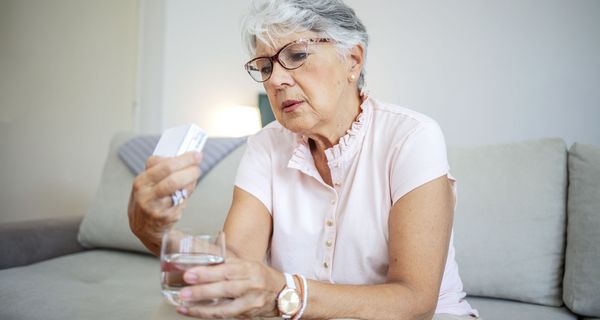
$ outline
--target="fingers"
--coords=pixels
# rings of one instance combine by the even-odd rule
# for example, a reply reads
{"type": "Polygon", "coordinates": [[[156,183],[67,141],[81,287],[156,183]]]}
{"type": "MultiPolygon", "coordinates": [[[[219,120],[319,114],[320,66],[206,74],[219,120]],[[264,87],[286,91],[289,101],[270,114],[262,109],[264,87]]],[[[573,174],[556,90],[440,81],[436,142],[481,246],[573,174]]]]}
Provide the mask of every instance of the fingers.
{"type": "Polygon", "coordinates": [[[185,206],[186,202],[187,204],[187,199],[191,196],[195,189],[197,179],[193,181],[193,182],[186,185],[182,188],[177,190],[181,190],[182,196],[183,198],[181,204],[185,206]]]}
{"type": "Polygon", "coordinates": [[[196,178],[193,182],[186,185],[185,185],[183,189],[187,190],[187,197],[189,198],[194,191],[196,186],[197,180],[196,178]]]}
{"type": "Polygon", "coordinates": [[[223,264],[212,266],[200,266],[191,268],[185,272],[184,279],[187,283],[192,284],[209,283],[230,280],[238,280],[247,279],[252,272],[253,264],[242,262],[234,258],[230,258],[223,264]]]}
{"type": "Polygon", "coordinates": [[[150,156],[147,160],[145,168],[146,170],[154,166],[160,162],[161,161],[168,158],[156,156],[150,156]]]}
{"type": "MultiPolygon", "coordinates": [[[[193,182],[187,184],[182,188],[178,187],[185,182],[166,182],[173,184],[171,188],[177,188],[174,190],[185,190],[188,196],[175,207],[172,197],[173,192],[168,191],[156,192],[156,186],[153,188],[147,188],[144,190],[137,190],[137,196],[132,202],[130,199],[130,211],[134,212],[141,210],[140,214],[133,214],[138,225],[146,225],[155,223],[166,224],[168,225],[177,222],[180,218],[184,209],[187,205],[188,199],[195,189],[196,180],[199,173],[190,173],[193,182]]],[[[199,172],[199,168],[195,167],[190,170],[199,172]]],[[[184,170],[183,175],[188,174],[184,170]]],[[[180,179],[175,176],[175,180],[180,179]]],[[[153,226],[155,229],[157,226],[153,226]]],[[[185,176],[183,179],[186,180],[185,176]]]]}
{"type": "Polygon", "coordinates": [[[146,170],[134,179],[128,209],[129,224],[132,231],[153,253],[158,254],[162,231],[179,220],[187,203],[186,198],[177,206],[173,206],[172,194],[177,190],[186,190],[188,198],[194,190],[196,181],[200,175],[199,163],[202,157],[202,153],[191,152],[172,158],[151,156],[146,163],[146,170]]]}
{"type": "Polygon", "coordinates": [[[184,275],[184,280],[191,285],[182,289],[180,293],[180,298],[190,302],[189,307],[178,308],[178,312],[191,316],[205,318],[226,318],[237,317],[250,318],[262,314],[267,314],[273,310],[276,296],[279,290],[269,289],[267,277],[268,268],[260,263],[231,258],[226,263],[212,266],[200,266],[189,269],[184,275]],[[194,301],[209,301],[214,299],[222,299],[216,304],[194,304],[194,301]]]}
{"type": "Polygon", "coordinates": [[[257,281],[251,281],[249,276],[252,272],[252,268],[250,264],[229,260],[227,263],[213,266],[200,266],[192,268],[186,271],[184,275],[184,282],[191,284],[202,284],[198,286],[192,286],[184,288],[180,294],[184,300],[187,293],[188,300],[205,300],[214,298],[225,297],[234,298],[249,290],[258,288],[257,281]]]}
{"type": "Polygon", "coordinates": [[[207,319],[221,319],[235,317],[247,317],[249,318],[257,315],[261,313],[261,309],[264,305],[263,299],[258,299],[252,295],[247,295],[228,301],[223,301],[214,305],[205,305],[193,306],[185,308],[178,308],[177,311],[186,315],[207,319]]]}
{"type": "Polygon", "coordinates": [[[154,183],[162,180],[173,173],[187,167],[196,166],[201,162],[202,154],[197,152],[187,152],[178,157],[166,158],[156,157],[154,156],[149,158],[146,165],[146,178],[154,183]]]}
{"type": "Polygon", "coordinates": [[[215,282],[201,285],[184,287],[180,292],[180,299],[187,301],[198,301],[209,300],[217,298],[236,298],[242,296],[244,293],[254,289],[259,289],[249,280],[237,280],[233,281],[215,282]]]}
{"type": "MultiPolygon", "coordinates": [[[[194,185],[196,180],[200,177],[201,172],[199,166],[194,165],[188,167],[172,173],[167,177],[158,182],[154,188],[154,194],[157,198],[164,197],[169,197],[178,190],[180,190],[190,185],[194,185]]],[[[189,195],[193,189],[194,188],[186,189],[189,195]]]]}
{"type": "Polygon", "coordinates": [[[202,157],[202,153],[189,152],[178,157],[170,158],[166,158],[153,156],[148,159],[145,171],[134,179],[133,192],[138,199],[143,203],[153,202],[152,207],[154,207],[158,204],[160,208],[166,208],[173,205],[170,197],[175,191],[185,189],[190,196],[195,187],[195,183],[201,173],[198,164],[202,157]]]}

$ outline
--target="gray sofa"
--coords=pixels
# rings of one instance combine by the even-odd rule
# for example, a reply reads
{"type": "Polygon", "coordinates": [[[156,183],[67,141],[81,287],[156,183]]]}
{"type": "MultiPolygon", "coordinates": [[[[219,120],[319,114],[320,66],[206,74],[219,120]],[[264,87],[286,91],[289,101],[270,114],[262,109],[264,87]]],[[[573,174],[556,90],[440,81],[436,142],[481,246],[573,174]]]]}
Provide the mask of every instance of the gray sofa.
{"type": "MultiPolygon", "coordinates": [[[[475,147],[449,148],[449,157],[453,175],[457,178],[459,199],[455,216],[455,244],[460,271],[470,303],[479,310],[484,320],[509,319],[600,319],[600,229],[600,148],[576,143],[568,150],[561,139],[545,139],[512,144],[475,147]]],[[[113,139],[97,195],[83,219],[54,219],[0,225],[0,319],[163,319],[180,317],[163,300],[159,291],[159,261],[147,253],[128,229],[126,207],[133,176],[117,156],[117,147],[131,138],[132,134],[120,134],[113,139]]],[[[180,223],[207,232],[219,230],[231,199],[232,186],[237,164],[245,149],[242,145],[207,174],[192,197],[180,223]]]]}

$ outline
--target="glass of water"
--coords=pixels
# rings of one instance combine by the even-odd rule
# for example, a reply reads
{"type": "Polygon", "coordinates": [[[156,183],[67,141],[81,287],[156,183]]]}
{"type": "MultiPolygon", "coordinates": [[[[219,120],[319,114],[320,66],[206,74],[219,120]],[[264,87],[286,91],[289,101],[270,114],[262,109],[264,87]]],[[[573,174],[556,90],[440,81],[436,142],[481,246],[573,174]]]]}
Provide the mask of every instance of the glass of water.
{"type": "Polygon", "coordinates": [[[160,259],[161,261],[161,283],[162,293],[170,303],[176,306],[189,306],[195,304],[213,304],[218,303],[217,299],[206,301],[182,301],[179,297],[179,293],[182,288],[189,285],[182,279],[185,271],[193,267],[220,264],[225,262],[226,247],[225,244],[225,234],[221,231],[212,235],[203,235],[195,234],[188,230],[173,228],[165,231],[163,235],[160,259]]]}

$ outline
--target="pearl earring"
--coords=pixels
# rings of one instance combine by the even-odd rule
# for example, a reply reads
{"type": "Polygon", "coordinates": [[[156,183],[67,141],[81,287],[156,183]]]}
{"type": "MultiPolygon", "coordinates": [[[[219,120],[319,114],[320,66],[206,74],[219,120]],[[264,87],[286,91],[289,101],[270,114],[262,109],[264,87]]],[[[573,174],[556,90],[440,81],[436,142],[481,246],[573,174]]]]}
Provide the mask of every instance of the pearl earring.
{"type": "Polygon", "coordinates": [[[357,77],[353,74],[352,75],[351,73],[350,78],[353,82],[356,78],[357,77]]]}

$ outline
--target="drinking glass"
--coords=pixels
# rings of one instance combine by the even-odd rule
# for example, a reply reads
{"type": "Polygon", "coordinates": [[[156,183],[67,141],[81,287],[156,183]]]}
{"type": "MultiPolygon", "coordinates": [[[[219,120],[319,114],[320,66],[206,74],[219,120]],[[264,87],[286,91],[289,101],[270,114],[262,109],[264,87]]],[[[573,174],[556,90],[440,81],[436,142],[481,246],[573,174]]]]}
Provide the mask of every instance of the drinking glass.
{"type": "Polygon", "coordinates": [[[212,235],[203,235],[195,234],[187,229],[168,229],[163,233],[160,259],[161,261],[161,283],[162,293],[170,303],[176,306],[189,306],[195,304],[213,304],[218,302],[218,299],[206,301],[182,301],[179,296],[179,293],[182,288],[188,285],[183,279],[184,272],[189,269],[196,266],[214,265],[224,263],[226,251],[225,240],[225,234],[221,231],[212,235]]]}

